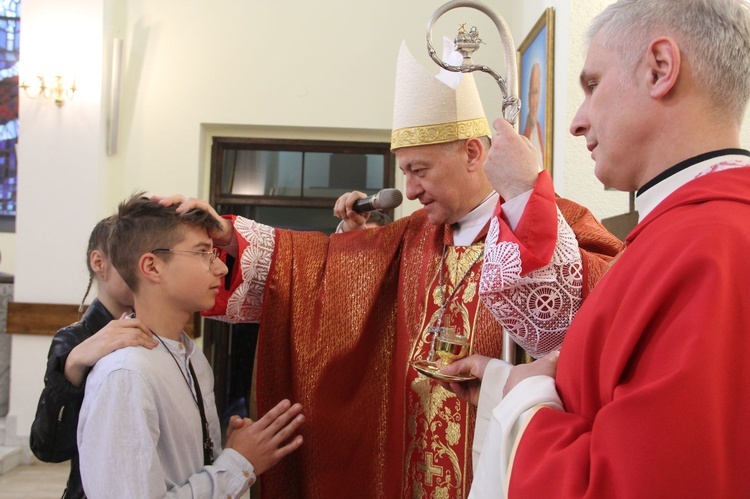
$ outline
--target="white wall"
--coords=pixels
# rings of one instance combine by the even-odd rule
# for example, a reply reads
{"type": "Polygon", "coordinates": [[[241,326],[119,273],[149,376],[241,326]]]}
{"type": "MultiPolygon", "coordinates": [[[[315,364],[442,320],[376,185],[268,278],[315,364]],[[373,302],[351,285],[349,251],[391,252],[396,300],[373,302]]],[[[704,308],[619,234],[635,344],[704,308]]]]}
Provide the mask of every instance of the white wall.
{"type": "Polygon", "coordinates": [[[181,192],[206,195],[205,175],[207,167],[200,154],[201,124],[269,127],[269,133],[282,133],[286,127],[304,136],[306,127],[382,130],[387,141],[390,131],[396,54],[403,37],[425,62],[424,27],[433,8],[411,2],[383,1],[364,9],[358,3],[341,0],[256,2],[225,0],[210,3],[210,8],[195,2],[138,0],[127,2],[126,62],[121,143],[125,175],[118,196],[123,197],[138,187],[161,193],[181,192]]]}
{"type": "MultiPolygon", "coordinates": [[[[108,170],[103,165],[101,114],[102,7],[98,2],[75,0],[61,2],[32,0],[23,3],[23,18],[21,75],[75,74],[79,89],[73,102],[61,108],[42,98],[31,100],[22,94],[20,101],[20,138],[17,149],[19,162],[17,230],[14,267],[9,271],[15,275],[14,300],[20,302],[53,303],[75,303],[82,295],[87,282],[84,258],[88,232],[102,215],[99,194],[106,183],[108,170]]],[[[5,436],[7,440],[17,439],[25,444],[35,409],[35,401],[42,386],[46,354],[51,338],[13,335],[11,350],[11,387],[8,426],[18,434],[5,436]]]]}
{"type": "Polygon", "coordinates": [[[16,238],[15,233],[0,233],[0,272],[14,274],[15,264],[15,244],[16,238]]]}
{"type": "MultiPolygon", "coordinates": [[[[591,159],[583,138],[571,136],[569,126],[583,98],[583,93],[579,85],[578,77],[585,59],[585,34],[591,20],[613,0],[526,0],[522,3],[512,0],[499,0],[495,6],[502,14],[511,28],[516,45],[520,44],[547,7],[555,8],[555,72],[554,76],[555,98],[554,114],[555,118],[553,151],[554,165],[554,180],[557,193],[585,205],[600,219],[628,212],[629,206],[627,193],[605,191],[593,173],[594,163],[591,159]]],[[[741,134],[741,147],[750,148],[750,109],[748,109],[741,134]]]]}

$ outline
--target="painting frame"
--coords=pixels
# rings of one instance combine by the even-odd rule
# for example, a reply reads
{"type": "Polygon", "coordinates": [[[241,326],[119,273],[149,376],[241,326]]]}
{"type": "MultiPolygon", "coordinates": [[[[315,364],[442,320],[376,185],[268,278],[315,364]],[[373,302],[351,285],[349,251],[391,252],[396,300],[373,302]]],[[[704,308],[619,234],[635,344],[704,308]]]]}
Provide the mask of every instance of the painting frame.
{"type": "Polygon", "coordinates": [[[522,105],[518,132],[528,137],[540,154],[540,164],[553,175],[554,88],[554,8],[548,6],[517,49],[518,80],[519,95],[522,105]],[[539,94],[535,103],[529,97],[529,88],[538,87],[533,95],[539,94]]]}

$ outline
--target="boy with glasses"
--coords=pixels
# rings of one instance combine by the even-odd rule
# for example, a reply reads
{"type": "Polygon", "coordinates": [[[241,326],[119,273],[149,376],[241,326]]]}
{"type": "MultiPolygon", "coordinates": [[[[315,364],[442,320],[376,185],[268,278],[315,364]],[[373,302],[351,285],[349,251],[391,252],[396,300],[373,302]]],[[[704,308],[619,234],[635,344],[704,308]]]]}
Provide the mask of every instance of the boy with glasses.
{"type": "Polygon", "coordinates": [[[88,498],[108,497],[236,497],[245,493],[256,477],[302,445],[302,437],[295,434],[304,420],[300,405],[284,400],[256,422],[235,420],[229,430],[225,450],[220,449],[221,438],[213,391],[213,375],[204,355],[182,329],[194,313],[212,307],[228,268],[217,257],[208,231],[215,228],[216,220],[201,209],[177,215],[174,208],[162,206],[137,194],[120,205],[110,233],[110,254],[114,265],[132,291],[139,321],[149,328],[159,343],[155,349],[123,348],[101,359],[89,375],[78,427],[78,443],[84,489],[88,498]]]}

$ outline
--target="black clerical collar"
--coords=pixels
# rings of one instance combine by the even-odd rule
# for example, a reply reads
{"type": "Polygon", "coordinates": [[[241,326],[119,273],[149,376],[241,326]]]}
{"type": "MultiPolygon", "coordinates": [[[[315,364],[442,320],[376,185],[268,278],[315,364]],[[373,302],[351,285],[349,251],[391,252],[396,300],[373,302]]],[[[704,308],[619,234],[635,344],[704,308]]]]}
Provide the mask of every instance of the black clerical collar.
{"type": "Polygon", "coordinates": [[[636,193],[636,197],[642,194],[652,187],[679,172],[691,166],[716,157],[727,155],[742,155],[750,157],[750,151],[744,149],[734,148],[728,148],[704,153],[685,160],[665,170],[642,186],[636,193]]]}

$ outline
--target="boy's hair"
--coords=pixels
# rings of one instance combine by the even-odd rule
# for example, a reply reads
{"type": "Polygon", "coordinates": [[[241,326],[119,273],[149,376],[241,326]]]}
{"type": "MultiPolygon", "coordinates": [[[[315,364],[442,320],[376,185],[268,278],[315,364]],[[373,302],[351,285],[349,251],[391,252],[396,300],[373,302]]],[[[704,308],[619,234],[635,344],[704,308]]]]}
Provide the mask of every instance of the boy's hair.
{"type": "Polygon", "coordinates": [[[93,276],[94,272],[91,266],[90,258],[91,254],[94,250],[98,250],[105,255],[104,256],[109,257],[108,250],[108,241],[110,232],[114,219],[114,214],[99,221],[95,226],[90,235],[86,255],[86,263],[90,276],[93,276]]]}
{"type": "MultiPolygon", "coordinates": [[[[193,209],[180,215],[176,213],[177,204],[166,207],[144,196],[144,192],[139,192],[120,204],[110,232],[109,243],[110,259],[122,278],[135,294],[139,286],[138,272],[138,263],[142,255],[158,248],[171,248],[184,238],[184,228],[189,227],[202,228],[208,231],[221,229],[221,225],[209,212],[199,209],[193,209]]],[[[172,255],[165,252],[161,258],[168,260],[172,255]]]]}
{"type": "Polygon", "coordinates": [[[89,280],[87,288],[78,310],[79,313],[83,311],[85,301],[91,289],[93,282],[95,273],[91,266],[91,253],[96,250],[100,251],[105,257],[109,258],[108,247],[108,241],[112,225],[114,220],[114,216],[109,216],[99,221],[91,232],[86,253],[86,264],[89,274],[89,280]]]}

